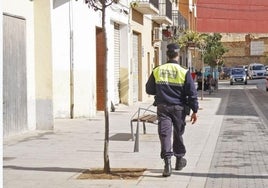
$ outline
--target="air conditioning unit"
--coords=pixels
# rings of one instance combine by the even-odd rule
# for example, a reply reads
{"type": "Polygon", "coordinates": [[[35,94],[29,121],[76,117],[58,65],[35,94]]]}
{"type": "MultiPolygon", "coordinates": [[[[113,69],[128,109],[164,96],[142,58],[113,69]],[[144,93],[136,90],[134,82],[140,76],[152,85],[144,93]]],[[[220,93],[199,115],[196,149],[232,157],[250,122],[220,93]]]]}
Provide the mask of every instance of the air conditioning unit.
{"type": "Polygon", "coordinates": [[[158,27],[155,27],[153,30],[153,42],[161,41],[162,39],[162,29],[158,27]]]}

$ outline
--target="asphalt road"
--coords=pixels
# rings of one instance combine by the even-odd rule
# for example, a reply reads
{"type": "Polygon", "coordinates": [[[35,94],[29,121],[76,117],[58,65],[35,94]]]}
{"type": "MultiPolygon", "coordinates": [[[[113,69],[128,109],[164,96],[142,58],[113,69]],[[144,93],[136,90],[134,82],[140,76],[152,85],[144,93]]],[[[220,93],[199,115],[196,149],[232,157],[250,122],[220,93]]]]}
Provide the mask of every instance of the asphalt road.
{"type": "Polygon", "coordinates": [[[223,92],[226,92],[225,98],[223,99],[225,102],[226,109],[221,108],[221,114],[229,115],[252,116],[256,116],[262,119],[268,127],[268,92],[266,92],[266,88],[265,86],[266,80],[264,79],[256,79],[254,80],[248,80],[248,84],[246,85],[240,84],[230,85],[228,81],[225,81],[221,82],[219,87],[223,89],[223,92]]]}
{"type": "Polygon", "coordinates": [[[218,187],[247,188],[263,188],[268,187],[268,106],[268,93],[262,89],[265,80],[249,80],[247,85],[230,85],[228,81],[224,81],[219,84],[220,92],[224,94],[221,107],[220,107],[216,115],[223,115],[224,117],[212,162],[211,163],[210,172],[206,184],[206,188],[218,187]]]}

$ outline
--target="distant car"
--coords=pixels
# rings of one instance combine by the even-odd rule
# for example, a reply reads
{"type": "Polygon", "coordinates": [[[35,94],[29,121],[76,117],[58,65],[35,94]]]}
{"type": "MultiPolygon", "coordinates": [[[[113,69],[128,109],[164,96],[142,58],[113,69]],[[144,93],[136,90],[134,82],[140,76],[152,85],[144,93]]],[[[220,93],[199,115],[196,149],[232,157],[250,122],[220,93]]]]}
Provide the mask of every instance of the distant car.
{"type": "Polygon", "coordinates": [[[220,75],[220,79],[229,79],[230,77],[230,72],[231,68],[229,67],[223,67],[221,72],[220,75]]]}
{"type": "Polygon", "coordinates": [[[266,65],[265,68],[266,72],[266,76],[268,76],[268,65],[266,65]]]}
{"type": "Polygon", "coordinates": [[[248,65],[239,65],[234,68],[244,68],[247,76],[248,76],[248,65]]]}
{"type": "Polygon", "coordinates": [[[259,63],[252,63],[254,64],[250,64],[248,67],[248,77],[251,79],[261,78],[265,78],[266,72],[264,65],[259,63]]]}
{"type": "Polygon", "coordinates": [[[230,85],[233,85],[235,83],[243,83],[243,84],[247,85],[247,76],[244,68],[232,68],[230,72],[230,85]]]}

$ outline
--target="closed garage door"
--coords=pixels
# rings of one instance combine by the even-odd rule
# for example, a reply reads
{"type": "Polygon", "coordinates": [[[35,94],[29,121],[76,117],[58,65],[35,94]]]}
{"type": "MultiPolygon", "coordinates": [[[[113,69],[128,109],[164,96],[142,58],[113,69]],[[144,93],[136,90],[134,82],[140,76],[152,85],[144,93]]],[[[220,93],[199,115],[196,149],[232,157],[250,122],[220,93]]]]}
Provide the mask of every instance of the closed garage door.
{"type": "Polygon", "coordinates": [[[26,68],[26,32],[25,34],[26,23],[25,19],[5,14],[3,17],[3,122],[4,136],[12,135],[13,134],[22,132],[28,128],[27,123],[27,91],[26,68]]]}
{"type": "Polygon", "coordinates": [[[114,82],[115,80],[114,89],[114,95],[115,93],[114,100],[114,104],[118,104],[120,101],[119,91],[120,89],[120,25],[116,23],[114,25],[114,82]]]}

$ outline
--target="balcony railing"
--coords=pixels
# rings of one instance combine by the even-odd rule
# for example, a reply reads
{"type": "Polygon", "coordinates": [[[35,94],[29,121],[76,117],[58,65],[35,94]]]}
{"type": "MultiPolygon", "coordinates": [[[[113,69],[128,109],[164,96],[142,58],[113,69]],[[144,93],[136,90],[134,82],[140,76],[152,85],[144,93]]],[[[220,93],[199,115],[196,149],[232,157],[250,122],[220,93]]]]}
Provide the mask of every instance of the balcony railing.
{"type": "Polygon", "coordinates": [[[172,24],[172,2],[171,4],[170,0],[160,0],[161,2],[159,4],[159,14],[157,15],[153,15],[153,20],[158,23],[161,24],[165,24],[169,25],[172,24]]]}
{"type": "Polygon", "coordinates": [[[152,5],[158,9],[159,9],[159,0],[149,0],[149,1],[152,5]]]}
{"type": "Polygon", "coordinates": [[[143,14],[158,14],[159,12],[159,0],[133,0],[131,4],[132,4],[132,8],[143,14]]]}
{"type": "Polygon", "coordinates": [[[172,12],[172,16],[173,26],[175,26],[179,29],[183,30],[188,29],[188,23],[187,21],[178,10],[173,10],[172,12]]]}

